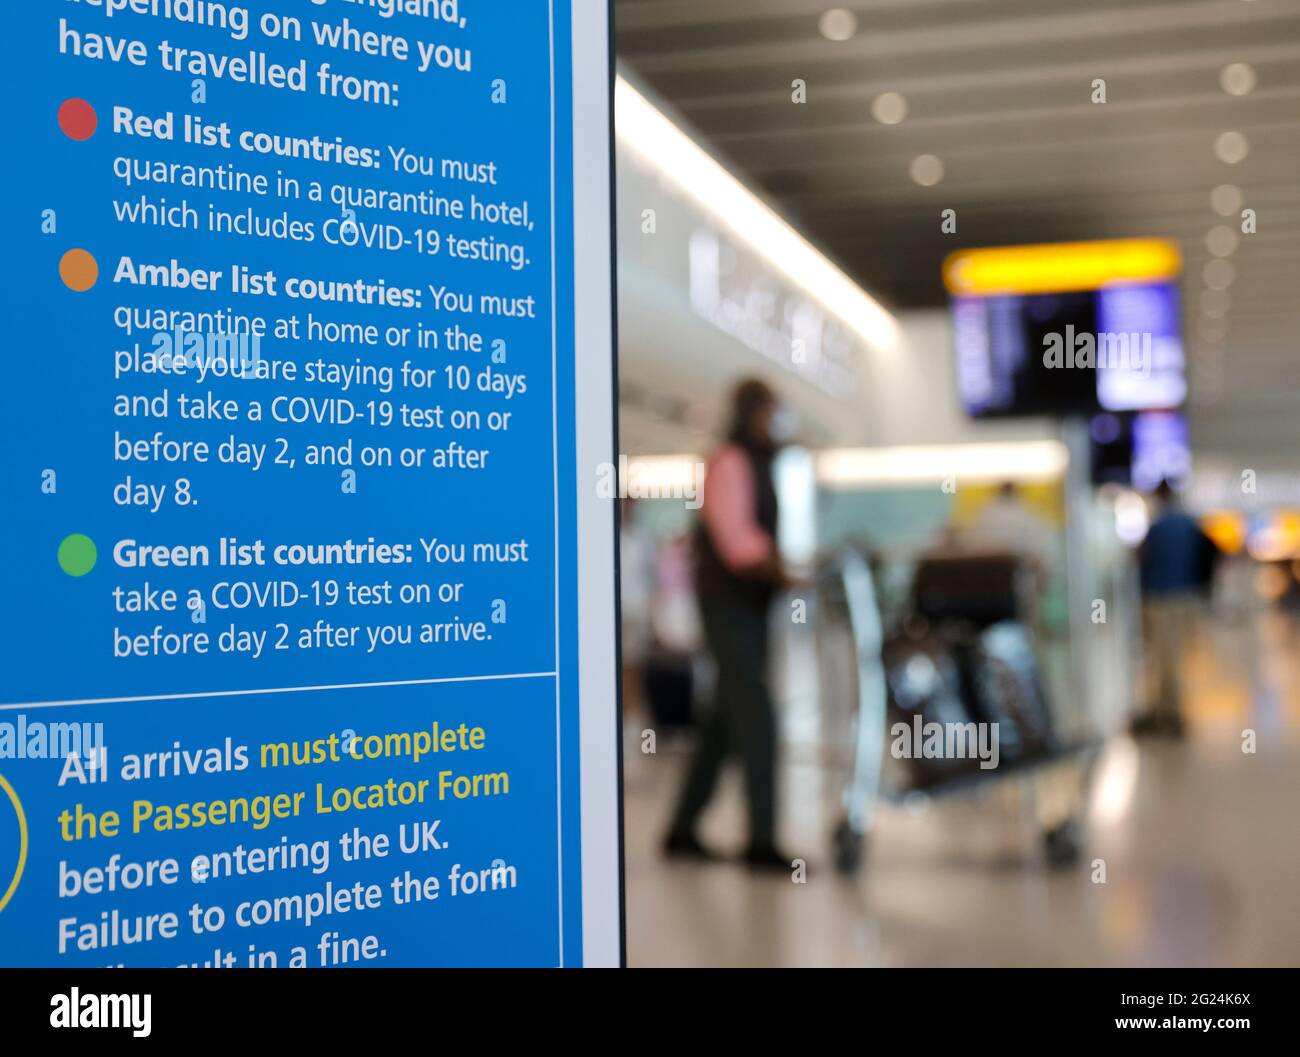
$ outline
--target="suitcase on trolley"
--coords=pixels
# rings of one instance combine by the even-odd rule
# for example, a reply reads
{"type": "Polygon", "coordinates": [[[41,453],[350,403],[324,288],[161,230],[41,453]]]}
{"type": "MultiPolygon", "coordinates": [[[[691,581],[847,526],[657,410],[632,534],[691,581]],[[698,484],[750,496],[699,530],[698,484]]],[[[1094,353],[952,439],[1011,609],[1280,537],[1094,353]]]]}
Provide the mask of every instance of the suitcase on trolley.
{"type": "MultiPolygon", "coordinates": [[[[1063,748],[1052,728],[1051,713],[1041,677],[1028,617],[1033,572],[1015,555],[966,555],[925,558],[916,569],[900,630],[885,635],[869,565],[861,554],[849,548],[826,563],[822,576],[828,592],[827,620],[845,620],[856,665],[852,769],[843,797],[844,815],[834,833],[836,867],[847,874],[859,866],[877,798],[954,792],[1023,770],[1032,782],[1037,768],[1071,758],[1079,763],[1086,782],[1090,747],[1063,748]],[[890,733],[900,722],[912,728],[919,724],[974,726],[988,740],[996,722],[998,767],[984,770],[979,753],[926,755],[891,751],[890,733]]],[[[1077,814],[1059,827],[1043,831],[1050,862],[1067,862],[1078,854],[1077,814]]]]}

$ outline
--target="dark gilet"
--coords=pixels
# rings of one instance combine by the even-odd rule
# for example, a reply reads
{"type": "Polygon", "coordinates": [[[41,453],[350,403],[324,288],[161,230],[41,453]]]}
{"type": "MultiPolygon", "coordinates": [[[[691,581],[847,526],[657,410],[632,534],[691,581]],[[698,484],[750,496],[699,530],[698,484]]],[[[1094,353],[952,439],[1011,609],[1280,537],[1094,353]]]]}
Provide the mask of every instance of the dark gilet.
{"type": "MultiPolygon", "coordinates": [[[[696,576],[697,591],[701,597],[721,597],[765,611],[774,595],[773,585],[761,576],[735,574],[721,560],[701,517],[696,524],[695,547],[697,559],[696,576]]],[[[754,484],[755,519],[757,524],[775,540],[777,532],[778,508],[773,476],[773,463],[775,451],[770,448],[733,438],[731,442],[743,452],[751,467],[754,484]]]]}

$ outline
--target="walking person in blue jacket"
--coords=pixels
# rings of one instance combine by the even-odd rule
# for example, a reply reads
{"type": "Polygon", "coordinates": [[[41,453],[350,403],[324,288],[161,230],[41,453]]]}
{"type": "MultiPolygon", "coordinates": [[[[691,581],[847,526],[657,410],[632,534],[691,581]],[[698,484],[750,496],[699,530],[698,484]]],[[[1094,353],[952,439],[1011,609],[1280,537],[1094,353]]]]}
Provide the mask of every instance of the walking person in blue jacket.
{"type": "Polygon", "coordinates": [[[1179,668],[1185,645],[1194,631],[1197,618],[1211,585],[1217,549],[1198,523],[1183,509],[1168,481],[1162,481],[1155,492],[1158,512],[1138,553],[1143,605],[1143,618],[1149,691],[1144,711],[1133,721],[1133,732],[1182,736],[1185,728],[1179,668]]]}

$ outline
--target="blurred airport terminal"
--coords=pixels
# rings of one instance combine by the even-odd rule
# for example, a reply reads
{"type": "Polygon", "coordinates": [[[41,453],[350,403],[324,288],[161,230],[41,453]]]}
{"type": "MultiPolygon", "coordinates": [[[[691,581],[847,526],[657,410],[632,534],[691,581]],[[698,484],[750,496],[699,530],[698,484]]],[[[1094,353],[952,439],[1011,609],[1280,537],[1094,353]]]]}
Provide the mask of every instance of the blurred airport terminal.
{"type": "Polygon", "coordinates": [[[1300,6],[1292,0],[862,0],[835,8],[815,0],[615,0],[622,640],[628,964],[633,965],[1276,966],[1300,961],[1300,924],[1291,908],[1300,880],[1300,420],[1293,407],[1300,384],[1300,6]]]}

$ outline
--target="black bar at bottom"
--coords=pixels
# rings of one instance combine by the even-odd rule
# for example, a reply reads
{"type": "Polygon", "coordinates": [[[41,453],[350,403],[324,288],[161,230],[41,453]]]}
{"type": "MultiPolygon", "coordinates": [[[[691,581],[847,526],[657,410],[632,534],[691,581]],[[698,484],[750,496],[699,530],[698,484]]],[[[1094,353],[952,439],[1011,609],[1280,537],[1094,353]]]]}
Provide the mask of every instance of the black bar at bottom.
{"type": "Polygon", "coordinates": [[[635,1046],[638,1050],[657,1039],[675,1052],[687,1038],[700,1042],[711,1036],[737,1039],[756,1027],[771,1046],[779,1036],[830,1048],[833,1036],[848,1032],[866,1042],[895,1034],[926,1047],[937,1042],[996,1048],[1011,1043],[1054,1045],[1101,1039],[1130,1039],[1140,1045],[1202,1038],[1221,1045],[1295,1042],[1297,1018],[1292,970],[944,970],[842,970],[833,978],[823,972],[753,971],[744,973],[602,972],[431,970],[240,971],[116,970],[112,971],[0,970],[0,1040],[8,1046],[19,1039],[93,1045],[109,1039],[209,1046],[215,1043],[323,1043],[336,1048],[352,1040],[370,1046],[417,1032],[439,1049],[438,1039],[474,1037],[495,1049],[518,1032],[531,1045],[635,1046]]]}

